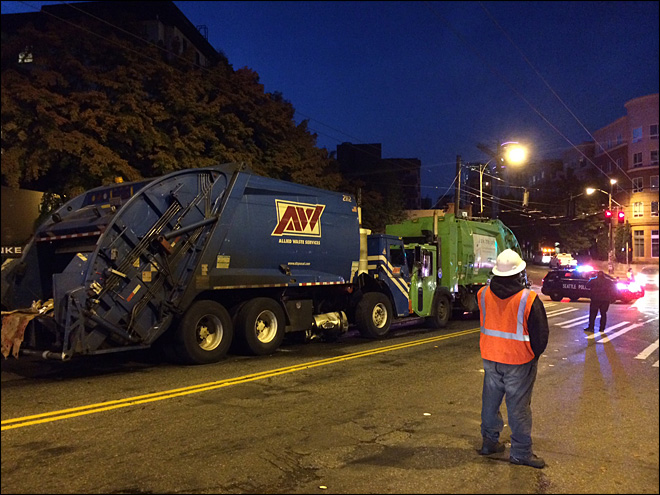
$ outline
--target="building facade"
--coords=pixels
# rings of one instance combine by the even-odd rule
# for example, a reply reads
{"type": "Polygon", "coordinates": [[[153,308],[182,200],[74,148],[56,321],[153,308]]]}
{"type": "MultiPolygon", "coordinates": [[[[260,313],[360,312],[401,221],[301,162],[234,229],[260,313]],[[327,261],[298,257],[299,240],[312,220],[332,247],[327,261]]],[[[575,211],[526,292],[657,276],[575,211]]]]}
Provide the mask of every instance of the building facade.
{"type": "MultiPolygon", "coordinates": [[[[194,26],[172,1],[101,1],[99,2],[81,2],[73,4],[42,5],[40,12],[9,14],[2,14],[2,33],[4,38],[29,23],[37,27],[52,22],[70,22],[78,18],[99,19],[119,29],[124,29],[129,21],[135,21],[140,27],[138,33],[133,33],[167,51],[171,57],[185,56],[198,66],[208,67],[222,56],[208,43],[208,31],[206,25],[194,26]]],[[[33,62],[33,54],[26,52],[17,55],[20,62],[33,62]]]]}
{"type": "Polygon", "coordinates": [[[625,217],[632,227],[632,263],[659,263],[659,219],[658,200],[659,196],[658,147],[659,95],[654,94],[633,99],[625,103],[626,115],[592,133],[595,140],[595,149],[594,164],[616,182],[612,189],[612,196],[615,207],[623,210],[625,217]]]}
{"type": "Polygon", "coordinates": [[[382,158],[382,143],[364,144],[355,144],[346,142],[337,146],[336,156],[342,175],[349,179],[363,181],[368,188],[381,192],[385,195],[392,186],[398,187],[401,191],[405,210],[416,210],[421,208],[421,161],[416,158],[382,158]]]}
{"type": "Polygon", "coordinates": [[[593,175],[592,163],[594,163],[594,150],[595,146],[593,141],[589,141],[578,144],[574,147],[567,150],[562,154],[562,167],[564,177],[574,177],[579,180],[582,181],[593,175]]]}

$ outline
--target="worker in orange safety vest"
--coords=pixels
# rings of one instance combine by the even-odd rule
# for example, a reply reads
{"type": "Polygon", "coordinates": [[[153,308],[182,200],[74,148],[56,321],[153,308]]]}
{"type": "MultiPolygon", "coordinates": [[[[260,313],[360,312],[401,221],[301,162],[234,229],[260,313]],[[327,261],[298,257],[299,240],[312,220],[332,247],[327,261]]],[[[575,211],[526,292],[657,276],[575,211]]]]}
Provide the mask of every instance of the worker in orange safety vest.
{"type": "Polygon", "coordinates": [[[532,427],[531,396],[536,377],[538,359],[547,347],[549,331],[547,316],[542,302],[535,292],[529,289],[525,270],[526,264],[519,254],[509,248],[498,254],[490,283],[478,292],[481,328],[480,347],[484,370],[484,378],[482,396],[481,431],[483,442],[478,454],[487,455],[503,452],[506,447],[498,440],[504,424],[500,409],[502,399],[506,400],[508,420],[511,431],[511,443],[509,462],[543,469],[545,461],[533,454],[531,433],[532,427]]]}

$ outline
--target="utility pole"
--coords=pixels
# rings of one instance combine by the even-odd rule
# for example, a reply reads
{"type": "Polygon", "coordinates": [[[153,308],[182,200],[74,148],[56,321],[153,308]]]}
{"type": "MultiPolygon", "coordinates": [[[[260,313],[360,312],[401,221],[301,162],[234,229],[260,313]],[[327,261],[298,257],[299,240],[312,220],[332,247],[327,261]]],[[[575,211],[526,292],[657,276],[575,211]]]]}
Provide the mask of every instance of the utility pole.
{"type": "Polygon", "coordinates": [[[454,212],[456,218],[460,218],[460,200],[461,178],[461,155],[457,155],[456,162],[456,172],[457,182],[455,192],[455,199],[454,212]]]}
{"type": "MultiPolygon", "coordinates": [[[[491,157],[481,170],[480,178],[482,181],[483,172],[489,163],[494,162],[495,164],[494,168],[496,177],[500,175],[500,169],[502,162],[501,158],[502,156],[502,147],[499,141],[496,140],[494,150],[485,144],[479,143],[476,145],[479,150],[491,157]]],[[[491,181],[491,197],[490,218],[495,218],[497,212],[499,212],[499,201],[496,195],[496,186],[493,179],[491,181]]],[[[480,195],[482,203],[483,203],[483,193],[482,186],[480,186],[480,195]]],[[[481,209],[483,212],[483,204],[482,205],[481,209]]]]}
{"type": "MultiPolygon", "coordinates": [[[[613,257],[614,259],[613,253],[613,249],[612,226],[612,222],[613,218],[610,218],[608,236],[608,273],[611,274],[613,273],[613,257]]],[[[612,185],[611,183],[609,198],[608,210],[611,211],[612,205],[612,185]]]]}

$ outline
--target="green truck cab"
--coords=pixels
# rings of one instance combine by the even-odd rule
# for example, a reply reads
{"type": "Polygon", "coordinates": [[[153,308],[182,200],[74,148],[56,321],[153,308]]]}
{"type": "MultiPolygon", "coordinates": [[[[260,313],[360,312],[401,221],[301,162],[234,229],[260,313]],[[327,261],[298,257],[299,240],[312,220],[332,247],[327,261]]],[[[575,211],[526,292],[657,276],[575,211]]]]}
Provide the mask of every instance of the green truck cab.
{"type": "Polygon", "coordinates": [[[429,215],[386,226],[386,233],[402,238],[411,270],[411,281],[410,298],[412,309],[417,315],[429,318],[432,326],[444,326],[454,310],[473,313],[479,311],[476,296],[479,289],[488,283],[493,266],[499,253],[508,248],[521,254],[520,246],[513,232],[498,219],[457,218],[454,214],[443,214],[437,211],[429,215]]]}

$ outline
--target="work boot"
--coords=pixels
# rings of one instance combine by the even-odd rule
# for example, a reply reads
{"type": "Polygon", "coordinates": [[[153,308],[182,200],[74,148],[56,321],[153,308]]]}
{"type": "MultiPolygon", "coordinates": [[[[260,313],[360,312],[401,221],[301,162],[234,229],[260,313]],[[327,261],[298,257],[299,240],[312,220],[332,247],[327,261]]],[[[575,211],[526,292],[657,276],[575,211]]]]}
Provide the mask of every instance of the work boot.
{"type": "Polygon", "coordinates": [[[481,449],[478,450],[479,455],[488,455],[496,453],[502,453],[505,449],[505,445],[500,442],[493,442],[490,440],[484,438],[481,449]]]}
{"type": "Polygon", "coordinates": [[[510,455],[510,462],[513,464],[530,466],[536,468],[543,468],[545,465],[544,459],[540,458],[533,454],[531,456],[526,458],[518,458],[510,455]]]}

